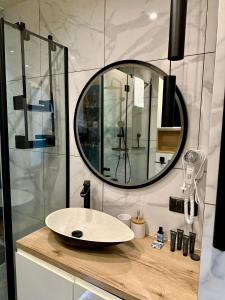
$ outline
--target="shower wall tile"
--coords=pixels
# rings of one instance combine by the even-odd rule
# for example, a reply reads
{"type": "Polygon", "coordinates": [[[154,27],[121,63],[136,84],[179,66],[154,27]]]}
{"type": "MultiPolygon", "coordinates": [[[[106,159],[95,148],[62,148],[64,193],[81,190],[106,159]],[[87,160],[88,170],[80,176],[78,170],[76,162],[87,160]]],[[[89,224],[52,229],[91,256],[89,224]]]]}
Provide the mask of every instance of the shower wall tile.
{"type": "Polygon", "coordinates": [[[95,176],[89,170],[84,163],[80,157],[76,157],[72,156],[70,158],[70,206],[73,207],[83,207],[84,203],[84,199],[80,197],[80,192],[81,192],[83,188],[83,184],[84,180],[90,180],[91,182],[91,208],[93,209],[102,210],[102,198],[103,186],[103,182],[101,181],[95,176]]]}
{"type": "MultiPolygon", "coordinates": [[[[59,74],[63,74],[64,72],[65,65],[64,64],[64,48],[60,46],[56,45],[55,47],[56,47],[54,51],[51,51],[51,68],[52,74],[56,75],[59,74]]],[[[48,76],[49,74],[50,67],[49,66],[49,46],[48,42],[44,41],[41,41],[41,58],[40,63],[41,75],[44,76],[48,76]]]]}
{"type": "MultiPolygon", "coordinates": [[[[33,218],[40,221],[44,220],[44,213],[43,190],[43,154],[40,152],[34,152],[30,150],[24,150],[17,149],[13,150],[10,150],[10,166],[11,186],[12,192],[13,190],[20,191],[24,191],[32,195],[34,199],[26,204],[17,206],[13,209],[18,213],[28,217],[29,218],[33,218]]],[[[14,200],[18,203],[19,198],[14,200]]]]}
{"type": "Polygon", "coordinates": [[[52,212],[61,208],[65,208],[66,198],[66,155],[59,155],[44,153],[44,157],[43,166],[44,170],[43,173],[43,189],[45,208],[45,217],[52,212]]]}
{"type": "Polygon", "coordinates": [[[214,77],[215,55],[215,53],[209,53],[205,55],[204,67],[203,82],[202,96],[201,111],[200,125],[199,138],[199,149],[205,152],[206,156],[208,154],[209,142],[210,119],[211,106],[212,102],[213,89],[214,77]]]}
{"type": "MultiPolygon", "coordinates": [[[[144,0],[137,1],[133,0],[115,1],[106,0],[106,42],[105,46],[106,50],[106,64],[119,60],[126,59],[135,59],[147,61],[149,60],[167,58],[168,52],[169,25],[170,5],[170,1],[144,0]]],[[[192,55],[204,52],[207,0],[189,0],[187,11],[187,23],[185,49],[185,55],[192,55]]]]}
{"type": "MultiPolygon", "coordinates": [[[[184,98],[187,109],[188,115],[188,134],[185,149],[197,149],[198,145],[199,129],[199,125],[201,105],[202,89],[202,81],[203,71],[204,55],[196,55],[187,57],[182,61],[172,63],[172,74],[176,76],[177,85],[179,88],[184,98]]],[[[181,168],[181,158],[175,166],[181,168]]]]}
{"type": "Polygon", "coordinates": [[[168,27],[169,21],[170,0],[166,0],[162,2],[154,0],[152,1],[148,0],[148,1],[143,0],[137,1],[133,0],[113,1],[106,0],[106,17],[105,32],[106,36],[105,47],[105,54],[106,64],[108,64],[118,60],[129,59],[137,59],[146,61],[152,59],[167,58],[167,53],[169,29],[168,27]],[[156,17],[155,21],[150,19],[156,17]]]}
{"type": "Polygon", "coordinates": [[[190,55],[204,53],[205,40],[205,36],[207,21],[206,17],[207,11],[207,4],[208,0],[188,0],[187,3],[188,3],[187,8],[186,30],[185,45],[185,55],[190,55]]]}
{"type": "Polygon", "coordinates": [[[24,120],[23,113],[20,111],[16,111],[14,110],[13,101],[13,96],[22,94],[22,81],[10,81],[12,82],[7,82],[7,101],[8,119],[8,123],[9,143],[9,147],[11,148],[15,148],[15,136],[16,134],[21,135],[19,134],[23,135],[24,133],[24,120]]]}
{"type": "MultiPolygon", "coordinates": [[[[53,93],[54,115],[55,138],[55,147],[49,147],[42,150],[45,152],[59,154],[66,154],[66,141],[65,108],[65,92],[64,77],[64,73],[59,75],[52,75],[53,93]]],[[[43,134],[51,135],[53,134],[52,129],[52,114],[46,111],[43,115],[43,121],[42,126],[43,134]]],[[[50,100],[50,90],[49,85],[50,77],[46,76],[41,78],[41,93],[42,91],[41,98],[43,100],[50,100]]]]}
{"type": "Polygon", "coordinates": [[[206,38],[205,52],[212,52],[216,51],[216,39],[217,35],[216,35],[218,23],[217,21],[218,19],[218,12],[219,0],[208,0],[208,6],[207,19],[206,38]]]}
{"type": "Polygon", "coordinates": [[[219,24],[217,36],[217,47],[215,63],[215,70],[213,90],[213,95],[211,109],[211,114],[209,135],[209,139],[208,164],[208,168],[210,171],[207,175],[207,182],[206,203],[211,204],[216,204],[217,183],[219,164],[220,151],[221,133],[221,127],[223,114],[224,104],[225,76],[224,69],[225,71],[225,34],[224,27],[225,7],[225,3],[222,1],[220,1],[219,18],[219,24]]]}
{"type": "Polygon", "coordinates": [[[154,60],[150,60],[149,63],[165,72],[166,73],[168,74],[169,73],[169,69],[170,65],[169,61],[166,57],[166,59],[154,60]]]}
{"type": "Polygon", "coordinates": [[[209,146],[208,165],[208,169],[206,191],[206,203],[210,203],[205,205],[204,226],[201,259],[200,280],[198,300],[223,299],[225,292],[225,271],[224,267],[225,263],[225,252],[219,251],[213,247],[213,234],[215,214],[215,207],[217,190],[218,172],[219,161],[222,120],[224,101],[225,79],[225,75],[224,71],[225,67],[225,32],[224,27],[225,7],[225,3],[223,0],[219,1],[219,7],[218,24],[215,69],[213,92],[211,111],[209,146]]]}
{"type": "Polygon", "coordinates": [[[96,70],[92,70],[79,72],[70,73],[69,76],[69,88],[70,86],[69,93],[69,111],[70,131],[70,154],[75,156],[79,156],[79,153],[75,142],[74,131],[74,114],[77,101],[82,90],[85,85],[88,81],[98,70],[97,68],[96,70]]]}
{"type": "Polygon", "coordinates": [[[44,219],[42,220],[40,220],[34,217],[22,212],[17,210],[18,209],[13,208],[12,211],[12,219],[13,237],[13,241],[15,246],[17,240],[39,229],[44,227],[45,225],[44,219]]]}
{"type": "Polygon", "coordinates": [[[47,36],[49,34],[53,35],[53,38],[64,45],[69,47],[69,65],[70,71],[84,70],[102,67],[104,64],[104,0],[89,0],[85,1],[79,0],[68,0],[64,1],[56,0],[40,0],[40,29],[41,35],[47,36]]]}
{"type": "MultiPolygon", "coordinates": [[[[147,234],[155,235],[159,226],[163,226],[167,236],[170,229],[183,228],[187,234],[191,229],[191,228],[185,224],[184,215],[174,213],[169,211],[169,197],[172,196],[181,197],[182,173],[182,171],[173,169],[170,174],[157,183],[151,186],[145,188],[133,190],[116,189],[104,183],[103,200],[104,198],[103,207],[103,211],[112,215],[116,216],[121,213],[127,213],[135,216],[138,210],[140,209],[146,221],[147,234]]],[[[199,235],[197,239],[202,239],[199,235]]]]}
{"type": "MultiPolygon", "coordinates": [[[[14,110],[13,101],[13,97],[19,95],[23,95],[22,85],[22,81],[20,80],[18,81],[11,81],[7,82],[7,96],[8,112],[9,134],[9,138],[10,148],[15,148],[15,135],[24,135],[25,133],[24,114],[22,110],[14,110]]],[[[39,105],[39,100],[49,100],[49,77],[43,78],[38,77],[38,78],[27,79],[27,104],[39,105]]],[[[46,127],[47,129],[51,128],[51,122],[46,123],[49,117],[50,117],[50,113],[33,112],[28,111],[28,134],[29,140],[35,139],[35,135],[40,134],[51,133],[46,131],[46,127]],[[45,126],[43,128],[43,121],[45,126]]],[[[53,76],[53,88],[56,84],[55,93],[55,105],[57,118],[56,127],[56,132],[59,128],[59,131],[65,127],[65,123],[64,110],[65,112],[64,104],[61,100],[64,95],[64,91],[63,86],[64,80],[63,76],[53,76]]],[[[48,150],[54,152],[61,151],[57,148],[62,148],[61,152],[65,154],[65,133],[64,135],[60,131],[58,135],[60,140],[60,147],[50,148],[53,150],[48,150]]]]}
{"type": "MultiPolygon", "coordinates": [[[[25,65],[25,70],[26,76],[27,78],[40,77],[41,75],[41,40],[31,35],[29,41],[24,41],[24,45],[25,65]]],[[[21,71],[21,66],[19,66],[19,67],[21,71]]],[[[27,28],[30,30],[28,26],[27,28]]]]}
{"type": "Polygon", "coordinates": [[[23,1],[20,1],[20,3],[12,5],[10,5],[3,11],[3,15],[6,20],[12,23],[21,22],[25,23],[27,28],[28,29],[38,34],[39,34],[39,0],[27,0],[23,1]]]}
{"type": "MultiPolygon", "coordinates": [[[[12,23],[21,22],[25,23],[27,29],[38,34],[39,32],[39,0],[28,0],[9,7],[3,11],[4,18],[12,23]]],[[[6,48],[7,74],[7,80],[16,80],[21,79],[21,59],[20,36],[20,31],[11,28],[10,26],[6,25],[5,29],[5,33],[6,39],[5,38],[6,48]]],[[[25,59],[25,64],[26,66],[25,71],[28,78],[40,76],[40,40],[32,36],[29,41],[24,41],[25,59]]]]}
{"type": "Polygon", "coordinates": [[[4,33],[5,33],[5,50],[6,70],[6,81],[8,82],[12,80],[21,80],[22,78],[22,70],[21,68],[22,64],[21,57],[20,36],[20,31],[18,31],[14,29],[10,26],[6,25],[4,33]]]}

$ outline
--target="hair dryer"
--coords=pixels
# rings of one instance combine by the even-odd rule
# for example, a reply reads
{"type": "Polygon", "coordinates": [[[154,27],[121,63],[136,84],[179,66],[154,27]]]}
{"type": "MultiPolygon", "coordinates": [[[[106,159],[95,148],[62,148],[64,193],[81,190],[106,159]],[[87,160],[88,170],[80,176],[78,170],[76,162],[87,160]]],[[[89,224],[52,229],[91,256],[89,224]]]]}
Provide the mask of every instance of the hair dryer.
{"type": "Polygon", "coordinates": [[[184,211],[185,219],[187,224],[193,224],[194,220],[194,203],[195,201],[198,205],[200,203],[200,199],[199,198],[197,185],[198,181],[203,177],[204,170],[203,168],[206,158],[204,153],[198,150],[188,150],[184,155],[182,159],[184,174],[184,180],[183,185],[181,188],[185,196],[184,199],[184,211]],[[190,204],[190,214],[189,216],[188,208],[189,202],[190,204]]]}

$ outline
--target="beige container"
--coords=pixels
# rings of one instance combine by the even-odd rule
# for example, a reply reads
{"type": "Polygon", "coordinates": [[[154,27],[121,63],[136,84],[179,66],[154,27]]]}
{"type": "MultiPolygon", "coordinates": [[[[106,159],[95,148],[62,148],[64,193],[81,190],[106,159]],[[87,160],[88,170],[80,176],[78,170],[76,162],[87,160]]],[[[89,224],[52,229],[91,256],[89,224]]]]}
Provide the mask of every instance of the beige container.
{"type": "Polygon", "coordinates": [[[139,218],[135,217],[137,218],[132,218],[131,223],[131,228],[134,233],[136,239],[137,238],[144,238],[145,236],[146,229],[146,225],[144,220],[143,218],[139,218]]]}
{"type": "Polygon", "coordinates": [[[118,219],[125,224],[130,228],[131,226],[131,216],[128,214],[121,214],[117,216],[118,219]]]}

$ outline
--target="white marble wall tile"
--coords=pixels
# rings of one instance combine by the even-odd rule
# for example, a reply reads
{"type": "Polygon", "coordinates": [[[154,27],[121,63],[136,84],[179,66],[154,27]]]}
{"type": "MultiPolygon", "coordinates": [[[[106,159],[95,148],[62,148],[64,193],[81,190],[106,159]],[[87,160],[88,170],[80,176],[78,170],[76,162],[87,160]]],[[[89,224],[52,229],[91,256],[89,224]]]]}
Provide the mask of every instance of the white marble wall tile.
{"type": "MultiPolygon", "coordinates": [[[[64,74],[65,70],[64,61],[64,48],[60,46],[56,45],[55,46],[55,50],[53,51],[51,51],[51,62],[52,74],[56,75],[57,74],[64,74]]],[[[44,40],[42,40],[40,45],[41,49],[40,51],[41,55],[40,67],[42,76],[46,76],[49,75],[50,70],[49,65],[49,47],[48,42],[47,42],[44,40]]]]}
{"type": "Polygon", "coordinates": [[[188,3],[187,8],[186,30],[185,45],[185,55],[190,55],[203,53],[204,51],[205,39],[206,25],[207,5],[207,1],[209,0],[188,0],[187,3],[188,3]]]}
{"type": "Polygon", "coordinates": [[[86,1],[78,0],[68,0],[64,1],[56,0],[40,0],[40,34],[46,36],[50,34],[53,35],[53,38],[62,44],[69,47],[69,63],[70,71],[84,70],[102,67],[104,64],[104,0],[90,0],[86,1]]]}
{"type": "Polygon", "coordinates": [[[34,217],[33,214],[31,217],[29,214],[21,212],[21,210],[19,213],[18,209],[13,208],[12,211],[12,219],[13,237],[13,241],[16,249],[16,241],[29,234],[45,226],[44,219],[42,220],[39,219],[34,217]]]}
{"type": "Polygon", "coordinates": [[[213,90],[214,76],[214,75],[215,53],[209,53],[205,55],[204,67],[203,82],[202,98],[201,111],[200,121],[199,142],[199,149],[205,152],[206,156],[208,154],[209,140],[210,120],[210,116],[213,90]]]}
{"type": "Polygon", "coordinates": [[[85,85],[88,81],[98,70],[94,70],[86,71],[70,73],[69,76],[69,114],[70,128],[70,154],[75,156],[79,156],[79,153],[75,142],[74,131],[74,116],[76,104],[81,92],[85,85]]]}
{"type": "Polygon", "coordinates": [[[207,22],[206,35],[206,39],[205,52],[211,52],[216,51],[216,35],[218,23],[217,21],[218,19],[218,12],[219,0],[208,0],[208,5],[207,22]]]}
{"type": "MultiPolygon", "coordinates": [[[[5,10],[3,12],[5,19],[12,23],[21,22],[25,22],[26,28],[35,33],[39,33],[39,0],[28,0],[17,4],[10,6],[5,10]]],[[[7,73],[7,80],[17,80],[21,78],[22,71],[21,62],[20,30],[13,28],[6,24],[5,29],[6,58],[7,64],[6,63],[7,73]]],[[[30,40],[24,42],[26,73],[26,75],[28,78],[40,76],[40,39],[33,36],[31,36],[30,40]]]]}
{"type": "Polygon", "coordinates": [[[43,187],[43,191],[45,211],[45,217],[52,212],[62,208],[66,207],[66,155],[59,155],[44,153],[44,160],[43,187]]]}
{"type": "MultiPolygon", "coordinates": [[[[25,65],[25,69],[26,75],[27,78],[40,77],[41,75],[41,40],[38,38],[31,35],[29,41],[25,41],[24,44],[25,65]]],[[[19,66],[20,68],[21,70],[21,66],[19,66]]]]}
{"type": "Polygon", "coordinates": [[[36,33],[39,34],[39,0],[27,0],[23,1],[19,1],[21,2],[17,4],[10,5],[3,11],[3,15],[6,20],[12,23],[21,22],[25,23],[27,28],[31,31],[36,33]]]}
{"type": "Polygon", "coordinates": [[[92,210],[93,209],[102,210],[102,198],[103,182],[99,180],[96,176],[91,173],[84,163],[80,157],[78,157],[70,156],[70,206],[73,207],[83,207],[84,203],[84,199],[80,197],[80,192],[81,192],[83,188],[83,184],[84,180],[90,180],[91,182],[91,198],[90,202],[92,210]]]}
{"type": "MultiPolygon", "coordinates": [[[[180,187],[182,184],[182,170],[173,170],[159,182],[145,188],[131,190],[117,189],[104,183],[103,204],[103,211],[112,215],[116,216],[121,213],[128,213],[134,216],[139,208],[146,220],[147,226],[147,233],[154,235],[158,229],[158,227],[162,225],[166,232],[167,237],[170,229],[183,228],[187,234],[191,229],[191,227],[185,224],[184,215],[175,213],[169,211],[169,197],[172,196],[178,197],[182,196],[180,187]]],[[[198,234],[197,224],[195,228],[198,234]]],[[[200,240],[201,236],[198,236],[198,240],[200,240]]]]}
{"type": "MultiPolygon", "coordinates": [[[[133,0],[117,1],[106,0],[106,64],[117,60],[128,59],[137,59],[146,61],[149,60],[166,58],[168,54],[169,25],[170,7],[170,0],[161,1],[153,0],[144,1],[144,0],[137,1],[133,0]]],[[[186,55],[202,53],[204,52],[207,0],[188,0],[185,51],[186,55]]]]}
{"type": "MultiPolygon", "coordinates": [[[[49,147],[42,150],[45,152],[60,154],[66,154],[66,135],[65,112],[65,91],[64,78],[64,74],[59,75],[52,75],[53,93],[54,114],[55,136],[55,147],[49,147]]],[[[43,134],[51,135],[53,134],[52,129],[52,114],[49,112],[44,112],[43,115],[43,119],[42,128],[43,134]]],[[[49,83],[50,77],[46,76],[41,78],[41,82],[40,83],[42,94],[41,96],[42,100],[50,100],[50,88],[49,83]]]]}
{"type": "Polygon", "coordinates": [[[29,150],[25,151],[25,150],[16,149],[14,150],[10,150],[10,170],[11,184],[11,188],[17,190],[25,191],[32,194],[34,198],[32,201],[25,205],[15,207],[16,212],[25,216],[39,220],[44,220],[44,213],[43,190],[43,154],[40,152],[34,152],[29,150]]]}
{"type": "Polygon", "coordinates": [[[219,251],[213,247],[213,236],[215,212],[216,195],[217,191],[218,170],[220,151],[221,129],[224,101],[225,79],[225,34],[224,27],[225,7],[225,3],[223,0],[219,1],[219,9],[217,39],[214,82],[213,91],[213,96],[211,108],[210,133],[209,142],[208,171],[207,177],[206,198],[206,202],[211,204],[205,206],[203,239],[202,246],[200,281],[198,300],[210,300],[223,299],[225,292],[225,252],[219,251]]]}
{"type": "Polygon", "coordinates": [[[6,70],[6,81],[8,82],[14,80],[21,80],[22,78],[22,62],[21,57],[20,36],[20,31],[15,29],[8,25],[5,25],[5,50],[6,70]]]}
{"type": "MultiPolygon", "coordinates": [[[[199,123],[201,104],[202,83],[203,69],[204,55],[197,55],[193,56],[187,57],[182,61],[172,63],[172,74],[176,76],[176,81],[179,88],[184,98],[185,103],[187,108],[188,116],[188,133],[187,140],[185,146],[185,150],[192,149],[197,149],[198,145],[199,123]]],[[[176,167],[181,167],[181,159],[177,162],[176,167]]]]}
{"type": "Polygon", "coordinates": [[[7,100],[8,120],[8,125],[9,143],[9,147],[11,148],[15,148],[15,134],[22,135],[24,134],[24,117],[22,112],[20,111],[16,111],[14,110],[13,101],[13,96],[20,95],[22,94],[22,81],[12,81],[7,83],[6,88],[7,86],[7,100]]]}
{"type": "Polygon", "coordinates": [[[219,166],[220,149],[221,135],[221,128],[223,113],[224,101],[225,79],[225,36],[224,25],[225,9],[225,5],[224,1],[219,1],[219,17],[217,37],[217,47],[215,63],[215,70],[212,102],[211,109],[210,129],[209,134],[209,139],[208,164],[208,169],[209,171],[207,177],[207,184],[206,203],[215,204],[216,199],[218,170],[219,166]]]}
{"type": "Polygon", "coordinates": [[[162,1],[146,1],[142,0],[138,1],[133,0],[115,1],[110,1],[106,0],[106,42],[105,46],[106,54],[106,64],[119,60],[128,59],[137,59],[146,61],[152,59],[167,58],[169,29],[168,25],[169,21],[170,0],[162,1]],[[157,15],[157,17],[154,21],[150,19],[157,15]]]}
{"type": "Polygon", "coordinates": [[[150,60],[149,63],[153,65],[154,66],[155,66],[163,71],[167,74],[169,73],[169,71],[170,63],[168,59],[162,59],[158,60],[150,60]]]}

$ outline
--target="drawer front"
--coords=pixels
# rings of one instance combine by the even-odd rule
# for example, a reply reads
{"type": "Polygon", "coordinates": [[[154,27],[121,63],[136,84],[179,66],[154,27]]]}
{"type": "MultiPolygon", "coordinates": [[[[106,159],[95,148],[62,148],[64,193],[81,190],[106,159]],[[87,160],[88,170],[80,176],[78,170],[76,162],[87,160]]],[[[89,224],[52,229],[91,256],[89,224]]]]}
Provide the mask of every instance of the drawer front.
{"type": "Polygon", "coordinates": [[[121,300],[121,298],[119,298],[97,287],[87,282],[77,278],[75,281],[74,290],[74,300],[121,300]]]}
{"type": "Polygon", "coordinates": [[[46,268],[46,267],[20,254],[16,253],[16,262],[17,284],[17,299],[20,300],[73,300],[73,292],[74,280],[60,273],[54,272],[54,270],[46,268]]]}

